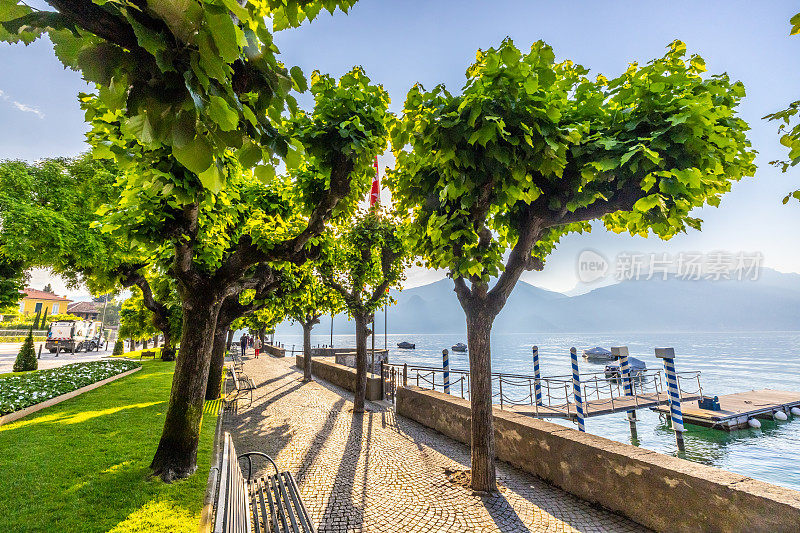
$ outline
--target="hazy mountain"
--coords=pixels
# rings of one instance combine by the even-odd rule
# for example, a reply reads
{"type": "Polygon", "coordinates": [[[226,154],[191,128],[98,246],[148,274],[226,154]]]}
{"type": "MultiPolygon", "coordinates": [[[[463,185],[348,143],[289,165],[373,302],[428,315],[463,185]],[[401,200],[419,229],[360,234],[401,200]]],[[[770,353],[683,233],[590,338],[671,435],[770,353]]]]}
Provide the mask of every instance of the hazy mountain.
{"type": "MultiPolygon", "coordinates": [[[[678,331],[765,331],[800,330],[800,274],[785,274],[764,268],[757,281],[720,280],[687,281],[674,278],[628,281],[601,287],[584,294],[569,296],[519,282],[494,325],[493,331],[507,333],[539,332],[678,331]]],[[[449,279],[395,293],[397,304],[388,309],[388,328],[391,333],[465,333],[464,315],[449,279]]],[[[354,325],[343,316],[337,316],[334,322],[334,333],[350,333],[354,325]]],[[[378,313],[376,332],[383,332],[383,313],[378,313]]],[[[324,319],[319,327],[320,332],[330,330],[330,318],[324,319]]],[[[278,331],[289,333],[295,330],[282,325],[278,331]]]]}

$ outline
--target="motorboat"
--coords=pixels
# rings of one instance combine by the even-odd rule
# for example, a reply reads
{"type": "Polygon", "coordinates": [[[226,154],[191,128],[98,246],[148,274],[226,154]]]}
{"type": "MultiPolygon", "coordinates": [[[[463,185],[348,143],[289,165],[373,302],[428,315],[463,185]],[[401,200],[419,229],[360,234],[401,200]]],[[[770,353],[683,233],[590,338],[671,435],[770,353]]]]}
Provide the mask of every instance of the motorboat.
{"type": "Polygon", "coordinates": [[[467,345],[461,342],[459,342],[451,347],[452,351],[455,352],[466,352],[467,350],[467,345]]]}
{"type": "Polygon", "coordinates": [[[404,341],[397,344],[397,347],[403,349],[415,349],[415,345],[414,343],[410,343],[406,341],[404,341]]]}
{"type": "MultiPolygon", "coordinates": [[[[644,373],[647,370],[645,362],[637,358],[628,356],[628,361],[630,369],[631,378],[640,378],[644,373]]],[[[619,380],[621,373],[619,361],[606,365],[604,373],[607,379],[619,380]]]]}
{"type": "Polygon", "coordinates": [[[590,349],[584,350],[582,355],[585,360],[592,361],[613,361],[614,357],[611,351],[598,346],[590,349]]]}

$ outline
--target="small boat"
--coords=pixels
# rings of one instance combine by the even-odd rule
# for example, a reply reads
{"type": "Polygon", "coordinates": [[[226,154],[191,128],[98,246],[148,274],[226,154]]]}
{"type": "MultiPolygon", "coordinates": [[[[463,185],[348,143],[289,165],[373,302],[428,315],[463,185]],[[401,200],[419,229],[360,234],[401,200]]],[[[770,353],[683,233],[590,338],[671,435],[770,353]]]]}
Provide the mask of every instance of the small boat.
{"type": "MultiPolygon", "coordinates": [[[[640,378],[647,369],[645,362],[634,357],[629,356],[628,359],[631,377],[636,378],[640,378]]],[[[620,378],[621,373],[619,361],[605,366],[605,378],[616,380],[620,378]]]]}
{"type": "Polygon", "coordinates": [[[610,351],[598,346],[593,348],[589,349],[583,351],[583,358],[589,361],[612,361],[614,358],[610,351]]]}
{"type": "Polygon", "coordinates": [[[403,349],[415,349],[415,344],[404,341],[397,344],[397,347],[403,349]]]}
{"type": "Polygon", "coordinates": [[[466,352],[467,350],[467,345],[463,343],[459,342],[451,347],[452,351],[455,352],[466,352]]]}

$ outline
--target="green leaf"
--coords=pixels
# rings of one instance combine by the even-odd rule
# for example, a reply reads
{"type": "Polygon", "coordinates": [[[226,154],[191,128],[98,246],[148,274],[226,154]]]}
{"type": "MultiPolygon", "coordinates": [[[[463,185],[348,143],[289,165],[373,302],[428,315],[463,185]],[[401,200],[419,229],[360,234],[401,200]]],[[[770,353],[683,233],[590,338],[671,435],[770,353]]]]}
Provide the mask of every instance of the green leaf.
{"type": "Polygon", "coordinates": [[[180,147],[173,146],[173,154],[178,161],[185,167],[192,172],[198,175],[207,170],[213,161],[212,148],[210,144],[201,136],[196,136],[191,141],[180,147]]]}
{"type": "Polygon", "coordinates": [[[204,187],[214,194],[218,194],[224,185],[225,177],[218,164],[211,164],[206,170],[197,174],[204,187]]]}
{"type": "Polygon", "coordinates": [[[293,66],[290,70],[290,74],[292,79],[294,83],[294,87],[300,92],[305,92],[308,88],[307,80],[306,79],[301,68],[298,66],[293,66]]]}
{"type": "Polygon", "coordinates": [[[237,112],[221,97],[212,95],[210,98],[210,104],[208,109],[208,113],[211,119],[218,124],[223,131],[231,131],[237,129],[239,117],[237,112]]]}

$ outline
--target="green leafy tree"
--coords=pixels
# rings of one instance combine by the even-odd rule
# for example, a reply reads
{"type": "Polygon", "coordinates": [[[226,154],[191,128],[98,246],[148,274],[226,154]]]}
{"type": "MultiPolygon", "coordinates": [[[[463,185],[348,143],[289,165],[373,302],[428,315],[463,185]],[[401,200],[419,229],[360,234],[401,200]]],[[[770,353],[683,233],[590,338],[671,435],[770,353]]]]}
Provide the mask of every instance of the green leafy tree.
{"type": "Polygon", "coordinates": [[[33,324],[33,328],[34,330],[38,330],[39,328],[41,311],[37,311],[34,320],[33,324]]]}
{"type": "Polygon", "coordinates": [[[322,315],[327,314],[335,314],[341,310],[343,306],[340,294],[323,283],[317,273],[312,263],[308,263],[295,271],[292,283],[293,287],[284,298],[284,306],[287,316],[303,326],[304,382],[312,381],[311,356],[311,333],[314,326],[318,324],[322,315]]]}
{"type": "Polygon", "coordinates": [[[20,350],[13,366],[13,372],[19,372],[37,370],[38,368],[38,364],[33,339],[32,330],[30,330],[28,335],[23,344],[20,350]]]}
{"type": "Polygon", "coordinates": [[[20,260],[14,260],[3,255],[2,250],[2,238],[0,238],[0,310],[12,310],[17,306],[21,296],[20,293],[23,289],[27,280],[25,272],[24,262],[20,260]]]}
{"type": "Polygon", "coordinates": [[[49,293],[53,293],[52,287],[50,283],[46,284],[43,290],[45,292],[49,293]]]}
{"type": "MultiPolygon", "coordinates": [[[[800,99],[790,103],[787,108],[774,113],[768,114],[763,118],[773,121],[778,121],[780,124],[778,130],[781,135],[780,140],[781,144],[789,149],[788,159],[771,161],[770,163],[776,166],[785,172],[796,165],[800,162],[800,121],[796,120],[796,116],[800,107],[800,99]]],[[[790,36],[794,36],[800,34],[800,13],[796,13],[790,20],[790,36]]],[[[800,188],[790,193],[783,198],[783,203],[786,204],[792,198],[800,201],[800,188]]]]}
{"type": "Polygon", "coordinates": [[[153,323],[153,315],[144,305],[142,294],[140,290],[134,290],[132,296],[123,302],[120,313],[120,324],[119,333],[120,337],[126,337],[135,340],[145,340],[152,337],[158,330],[153,323]]]}
{"type": "Polygon", "coordinates": [[[409,255],[400,236],[397,220],[383,214],[377,209],[359,212],[349,223],[331,235],[319,264],[318,270],[323,283],[338,293],[344,306],[355,322],[356,344],[356,388],[354,402],[354,412],[364,412],[367,378],[367,338],[370,333],[368,326],[376,309],[382,307],[389,297],[388,288],[399,287],[404,278],[403,272],[409,255]]]}
{"type": "Polygon", "coordinates": [[[748,125],[735,114],[745,90],[740,82],[731,83],[727,75],[703,76],[704,62],[698,55],[687,57],[684,43],[674,41],[665,56],[642,65],[634,63],[618,78],[587,78],[588,70],[570,61],[555,62],[553,50],[541,41],[524,54],[507,39],[498,47],[479,51],[460,94],[451,94],[441,85],[428,92],[418,85],[408,92],[404,113],[393,129],[392,142],[397,163],[387,180],[399,212],[408,213],[407,240],[428,267],[448,270],[466,317],[471,376],[472,488],[481,491],[495,490],[490,339],[492,325],[524,270],[538,270],[564,234],[591,230],[590,221],[600,221],[610,231],[668,239],[689,227],[699,229],[702,221],[691,216],[692,209],[706,204],[716,206],[733,181],[754,174],[754,154],[745,135],[748,125]]]}
{"type": "Polygon", "coordinates": [[[299,67],[288,69],[278,61],[271,31],[296,26],[317,16],[322,8],[347,10],[355,0],[238,2],[192,1],[178,9],[159,3],[131,4],[100,1],[48,1],[55,11],[36,11],[22,3],[8,2],[0,17],[5,40],[29,42],[47,31],[60,60],[96,86],[96,94],[81,96],[91,128],[88,138],[97,157],[114,158],[122,173],[120,198],[105,213],[104,230],[121,242],[144,245],[153,255],[169,250],[169,273],[175,278],[182,305],[184,325],[164,430],[150,468],[165,481],[186,477],[195,471],[197,444],[217,316],[227,296],[243,291],[243,283],[260,263],[301,262],[313,254],[314,240],[340,203],[363,185],[373,156],[385,146],[388,96],[358,69],[335,81],[326,76],[311,76],[315,105],[314,113],[299,112],[291,90],[306,91],[308,83],[299,67]],[[292,170],[302,161],[314,171],[302,176],[277,177],[275,170],[282,161],[292,170]],[[313,196],[313,205],[304,202],[313,196]]]}

